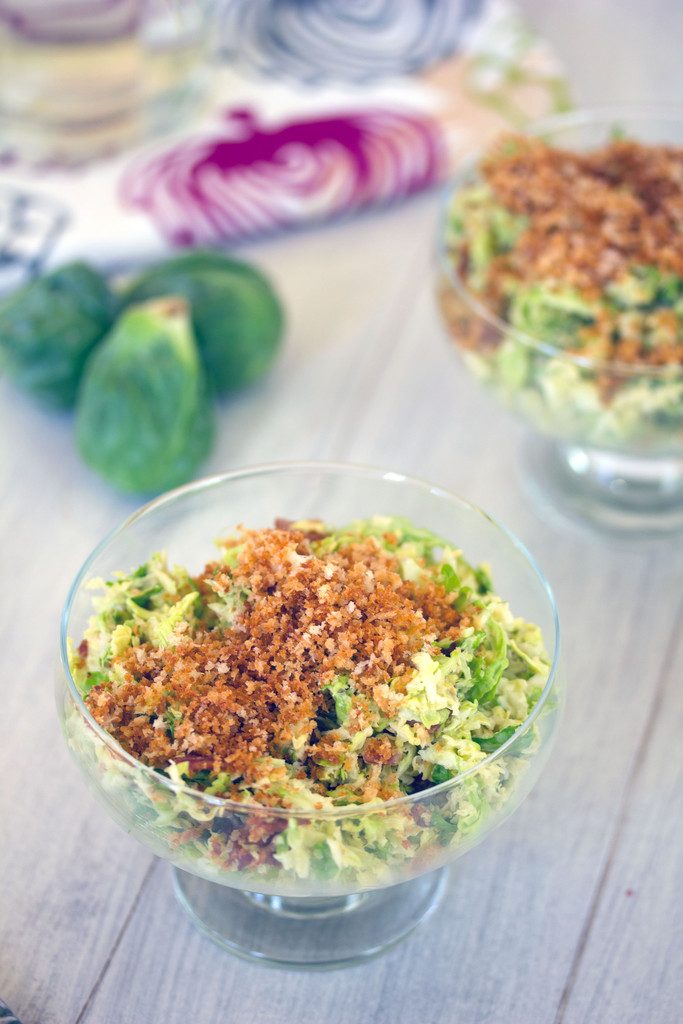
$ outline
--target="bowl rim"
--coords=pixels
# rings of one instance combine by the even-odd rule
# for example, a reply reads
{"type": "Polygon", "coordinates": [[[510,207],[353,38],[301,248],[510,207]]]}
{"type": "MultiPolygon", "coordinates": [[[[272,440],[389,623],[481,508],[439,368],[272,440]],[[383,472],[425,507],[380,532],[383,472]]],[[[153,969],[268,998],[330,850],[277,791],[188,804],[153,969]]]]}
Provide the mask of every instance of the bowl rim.
{"type": "MultiPolygon", "coordinates": [[[[444,187],[438,213],[437,256],[440,271],[444,274],[450,285],[480,318],[503,335],[552,358],[558,358],[584,369],[603,372],[622,377],[647,377],[673,379],[683,375],[683,363],[657,366],[641,362],[627,363],[616,360],[597,359],[574,353],[522,331],[500,317],[481,301],[467,286],[450,258],[447,240],[448,213],[454,196],[463,186],[475,179],[480,161],[490,149],[488,145],[467,158],[459,170],[444,187]]],[[[516,134],[541,135],[577,127],[604,124],[606,128],[618,120],[677,122],[683,130],[683,104],[644,104],[616,104],[591,108],[587,107],[551,115],[535,120],[521,129],[509,129],[516,134]]]]}
{"type": "Polygon", "coordinates": [[[60,666],[75,707],[87,725],[116,757],[174,794],[186,794],[207,805],[245,814],[310,819],[335,819],[341,817],[357,817],[368,813],[389,812],[396,807],[414,803],[455,788],[477,772],[496,761],[530,730],[556,687],[560,657],[560,627],[557,607],[553,591],[535,559],[517,536],[494,517],[473,503],[440,486],[404,473],[364,464],[328,461],[294,460],[252,465],[202,478],[168,491],[141,506],[106,534],[84,560],[69,589],[60,619],[60,666]],[[544,688],[532,710],[505,743],[482,760],[451,779],[430,788],[384,801],[341,805],[335,808],[311,809],[289,808],[244,802],[205,793],[187,784],[173,781],[140,761],[122,747],[92,716],[74,680],[69,666],[68,625],[74,601],[82,585],[87,582],[91,565],[110,543],[138,521],[190,494],[198,493],[234,481],[269,475],[285,474],[292,472],[329,472],[405,484],[451,502],[487,520],[522,557],[540,585],[551,610],[553,636],[551,665],[544,688]]]}

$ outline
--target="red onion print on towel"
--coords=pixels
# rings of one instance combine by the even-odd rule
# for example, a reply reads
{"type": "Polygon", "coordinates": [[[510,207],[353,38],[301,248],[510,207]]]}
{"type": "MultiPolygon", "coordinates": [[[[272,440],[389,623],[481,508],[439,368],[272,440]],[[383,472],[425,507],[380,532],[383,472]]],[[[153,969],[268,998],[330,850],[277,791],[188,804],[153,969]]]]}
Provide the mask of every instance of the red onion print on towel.
{"type": "Polygon", "coordinates": [[[446,152],[439,126],[432,118],[379,109],[364,112],[288,123],[272,130],[261,126],[252,112],[244,110],[226,111],[223,129],[219,133],[189,138],[156,155],[137,160],[125,172],[120,190],[124,204],[145,211],[168,242],[179,246],[239,239],[306,224],[407,196],[440,180],[446,171],[446,152]]]}

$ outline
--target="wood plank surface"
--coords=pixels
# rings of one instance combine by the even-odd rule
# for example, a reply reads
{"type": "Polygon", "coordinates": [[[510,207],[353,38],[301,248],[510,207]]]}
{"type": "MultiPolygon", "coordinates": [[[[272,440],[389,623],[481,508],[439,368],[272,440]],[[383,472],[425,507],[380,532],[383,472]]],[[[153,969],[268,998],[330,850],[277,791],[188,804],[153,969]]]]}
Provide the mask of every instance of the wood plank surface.
{"type": "Polygon", "coordinates": [[[577,947],[575,961],[558,1014],[558,1024],[600,1024],[605,1020],[619,1019],[624,1024],[639,1024],[643,1021],[680,1021],[683,1017],[683,814],[680,807],[683,785],[681,681],[683,677],[683,639],[680,628],[683,607],[681,603],[664,670],[657,681],[657,696],[646,736],[633,766],[618,825],[582,941],[577,947]]]}

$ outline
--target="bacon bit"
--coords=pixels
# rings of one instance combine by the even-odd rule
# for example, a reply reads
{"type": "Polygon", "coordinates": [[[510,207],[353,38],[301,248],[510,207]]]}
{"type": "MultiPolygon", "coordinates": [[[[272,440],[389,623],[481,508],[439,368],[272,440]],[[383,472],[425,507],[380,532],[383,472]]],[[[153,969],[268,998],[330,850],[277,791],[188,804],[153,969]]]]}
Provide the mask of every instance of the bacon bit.
{"type": "Polygon", "coordinates": [[[383,736],[371,737],[365,742],[362,751],[363,760],[370,764],[390,764],[394,758],[395,750],[394,746],[388,736],[382,735],[383,736]]]}
{"type": "Polygon", "coordinates": [[[311,747],[311,755],[315,761],[335,765],[339,765],[343,764],[347,755],[347,750],[346,746],[332,735],[324,734],[318,742],[311,747]]]}
{"type": "Polygon", "coordinates": [[[282,517],[277,517],[274,522],[275,529],[283,531],[290,531],[293,525],[294,520],[289,519],[282,517]]]}
{"type": "Polygon", "coordinates": [[[190,753],[178,756],[170,759],[176,763],[183,763],[187,762],[191,773],[195,773],[200,771],[211,770],[213,766],[213,759],[190,753]]]}
{"type": "Polygon", "coordinates": [[[284,830],[287,826],[287,820],[283,818],[276,818],[251,815],[247,819],[246,824],[247,838],[250,843],[265,843],[284,830]]]}
{"type": "Polygon", "coordinates": [[[431,813],[428,809],[419,803],[414,803],[411,808],[411,813],[416,823],[421,827],[425,827],[429,824],[431,813]]]}
{"type": "Polygon", "coordinates": [[[596,382],[599,394],[602,401],[605,405],[609,404],[617,393],[622,383],[620,377],[612,373],[606,372],[602,372],[596,376],[596,382]]]}
{"type": "MultiPolygon", "coordinates": [[[[321,520],[319,527],[314,525],[315,519],[309,522],[309,528],[304,531],[300,531],[305,538],[313,541],[321,539],[328,535],[321,520]]],[[[274,521],[274,525],[275,529],[285,531],[293,531],[295,521],[281,517],[277,517],[274,521]]]]}
{"type": "Polygon", "coordinates": [[[78,646],[77,651],[81,658],[85,659],[88,655],[89,647],[87,639],[83,639],[78,646]]]}
{"type": "Polygon", "coordinates": [[[206,830],[207,825],[200,825],[182,831],[178,833],[174,833],[169,836],[169,842],[171,846],[176,847],[200,838],[206,830]]]}

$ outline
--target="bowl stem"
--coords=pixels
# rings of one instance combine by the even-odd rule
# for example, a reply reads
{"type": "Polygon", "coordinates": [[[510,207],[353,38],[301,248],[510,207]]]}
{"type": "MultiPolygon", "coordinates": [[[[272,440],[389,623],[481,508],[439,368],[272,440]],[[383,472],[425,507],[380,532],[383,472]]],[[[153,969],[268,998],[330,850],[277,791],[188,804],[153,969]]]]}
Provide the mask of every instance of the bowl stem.
{"type": "Polygon", "coordinates": [[[629,455],[563,442],[534,438],[527,441],[524,454],[526,476],[535,498],[559,512],[569,512],[574,518],[587,520],[594,525],[617,533],[648,536],[667,534],[683,529],[683,459],[629,455]]]}
{"type": "Polygon", "coordinates": [[[219,946],[241,957],[272,966],[313,970],[324,970],[358,963],[382,953],[408,934],[436,907],[444,890],[447,872],[444,868],[380,890],[329,897],[294,897],[245,892],[206,880],[174,867],[174,889],[181,905],[196,926],[219,946]]]}

